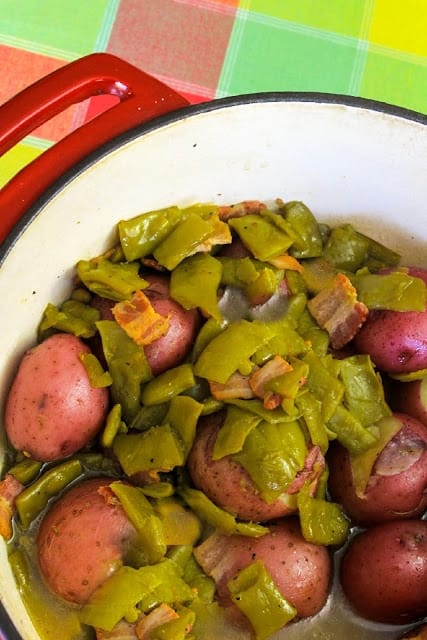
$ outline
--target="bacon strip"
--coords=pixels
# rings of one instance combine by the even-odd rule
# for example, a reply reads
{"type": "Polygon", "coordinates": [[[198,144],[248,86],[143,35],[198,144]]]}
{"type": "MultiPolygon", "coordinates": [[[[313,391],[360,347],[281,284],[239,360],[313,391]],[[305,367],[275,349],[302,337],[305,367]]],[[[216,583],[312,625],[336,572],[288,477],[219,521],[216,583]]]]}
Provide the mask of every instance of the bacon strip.
{"type": "Polygon", "coordinates": [[[136,628],[136,632],[138,640],[151,640],[151,631],[160,626],[170,621],[178,619],[179,615],[169,605],[162,603],[148,614],[142,617],[137,624],[136,628]]]}
{"type": "Polygon", "coordinates": [[[136,633],[136,625],[129,623],[122,619],[111,631],[107,631],[102,629],[96,628],[96,640],[138,640],[138,637],[136,633]]]}
{"type": "Polygon", "coordinates": [[[11,474],[6,474],[5,478],[0,483],[0,535],[6,540],[10,540],[13,532],[12,523],[12,518],[15,511],[15,498],[23,491],[24,485],[20,482],[11,474]]]}
{"type": "Polygon", "coordinates": [[[116,321],[134,342],[140,346],[145,346],[150,344],[161,337],[166,334],[169,328],[169,317],[164,317],[156,312],[147,296],[140,290],[134,293],[131,300],[127,300],[116,303],[112,308],[112,312],[116,321]]]}
{"type": "Polygon", "coordinates": [[[231,205],[227,205],[219,207],[219,216],[222,220],[226,220],[237,217],[242,217],[248,214],[255,214],[267,208],[266,204],[260,201],[256,200],[250,200],[244,201],[231,205]]]}
{"type": "Polygon", "coordinates": [[[334,349],[339,349],[350,342],[367,318],[368,310],[365,304],[357,300],[357,293],[348,277],[341,273],[337,273],[332,285],[324,288],[314,297],[306,305],[320,327],[326,330],[330,336],[331,344],[334,349]]]}
{"type": "Polygon", "coordinates": [[[265,388],[267,383],[271,380],[292,370],[292,366],[280,356],[276,355],[270,360],[251,375],[249,379],[249,384],[255,396],[263,400],[264,407],[271,410],[279,406],[282,400],[282,396],[265,388]]]}
{"type": "Polygon", "coordinates": [[[282,269],[296,271],[301,273],[303,271],[303,267],[297,259],[292,256],[287,254],[284,254],[268,260],[267,262],[278,269],[282,269]]]}
{"type": "Polygon", "coordinates": [[[315,445],[310,449],[304,462],[304,466],[302,470],[298,472],[295,478],[286,490],[286,493],[290,495],[298,493],[308,480],[310,483],[310,494],[312,497],[315,495],[321,475],[325,467],[325,460],[323,455],[319,446],[315,445]]]}
{"type": "Polygon", "coordinates": [[[236,371],[227,381],[226,383],[218,383],[213,381],[209,381],[210,390],[213,397],[218,400],[223,400],[236,398],[245,399],[250,399],[255,397],[250,385],[248,376],[243,375],[236,371]]]}
{"type": "Polygon", "coordinates": [[[201,252],[209,252],[214,246],[231,244],[232,238],[230,227],[225,223],[220,220],[218,220],[213,223],[213,232],[199,244],[194,249],[188,256],[201,252]]]}

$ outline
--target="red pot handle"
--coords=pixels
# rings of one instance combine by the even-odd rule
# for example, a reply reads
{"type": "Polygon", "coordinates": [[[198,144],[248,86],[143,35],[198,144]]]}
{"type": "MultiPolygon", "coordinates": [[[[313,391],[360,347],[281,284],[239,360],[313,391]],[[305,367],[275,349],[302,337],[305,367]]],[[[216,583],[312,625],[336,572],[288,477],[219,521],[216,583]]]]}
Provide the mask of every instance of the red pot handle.
{"type": "Polygon", "coordinates": [[[141,123],[188,105],[187,100],[156,79],[121,59],[107,53],[94,53],[70,63],[53,72],[22,91],[0,108],[0,156],[41,124],[71,105],[96,95],[107,94],[119,97],[120,102],[71,133],[43,153],[20,171],[0,192],[0,242],[2,242],[14,225],[34,201],[61,175],[89,153],[107,141],[141,123]]]}

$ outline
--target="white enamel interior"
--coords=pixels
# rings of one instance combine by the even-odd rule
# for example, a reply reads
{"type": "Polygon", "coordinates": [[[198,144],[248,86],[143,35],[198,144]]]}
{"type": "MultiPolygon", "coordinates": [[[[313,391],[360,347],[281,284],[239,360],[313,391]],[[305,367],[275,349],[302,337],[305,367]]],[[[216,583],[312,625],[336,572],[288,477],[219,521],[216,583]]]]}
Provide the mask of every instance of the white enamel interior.
{"type": "MultiPolygon", "coordinates": [[[[302,199],[321,221],[349,220],[362,230],[402,252],[405,262],[426,266],[427,128],[414,121],[362,108],[325,103],[272,101],[242,104],[194,114],[151,131],[125,144],[93,164],[73,179],[53,197],[23,233],[5,259],[0,271],[0,297],[3,301],[0,336],[0,400],[3,406],[13,372],[25,349],[34,342],[37,323],[47,302],[57,303],[66,296],[76,260],[98,254],[110,243],[117,220],[171,204],[185,205],[198,201],[234,202],[244,199],[302,199]]],[[[22,607],[8,567],[5,546],[0,544],[0,596],[24,640],[34,640],[38,638],[22,607]]],[[[366,638],[360,629],[359,638],[366,638]]]]}

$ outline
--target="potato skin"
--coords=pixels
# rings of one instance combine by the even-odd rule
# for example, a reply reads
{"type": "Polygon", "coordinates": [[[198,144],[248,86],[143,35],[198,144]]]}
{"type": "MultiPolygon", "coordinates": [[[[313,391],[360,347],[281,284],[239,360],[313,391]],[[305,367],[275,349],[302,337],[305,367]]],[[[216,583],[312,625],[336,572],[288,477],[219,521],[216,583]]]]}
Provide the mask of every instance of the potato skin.
{"type": "Polygon", "coordinates": [[[269,525],[270,532],[264,536],[255,539],[237,535],[227,536],[216,533],[194,550],[196,558],[203,568],[214,577],[220,602],[227,606],[231,604],[227,583],[242,569],[255,560],[261,560],[282,594],[298,610],[298,616],[302,618],[312,616],[322,609],[328,597],[331,577],[331,561],[327,548],[304,541],[297,518],[289,517],[273,523],[269,525]]]}
{"type": "MultiPolygon", "coordinates": [[[[357,352],[369,354],[378,368],[388,373],[400,374],[415,371],[427,367],[427,308],[422,312],[400,312],[385,310],[371,311],[365,323],[354,338],[354,344],[357,352]]],[[[421,278],[427,283],[427,270],[414,267],[410,267],[408,271],[413,276],[421,278]]]]}
{"type": "Polygon", "coordinates": [[[56,460],[72,454],[91,441],[102,425],[108,408],[108,391],[104,388],[95,388],[91,387],[86,371],[79,358],[81,353],[90,353],[89,347],[78,338],[70,334],[60,333],[51,336],[38,345],[26,352],[20,364],[9,393],[6,406],[5,421],[6,432],[14,448],[28,453],[32,458],[44,462],[56,460]]]}
{"type": "Polygon", "coordinates": [[[135,530],[127,518],[119,503],[109,501],[98,490],[103,487],[108,487],[112,480],[108,478],[96,478],[81,482],[59,498],[49,510],[41,523],[37,538],[37,555],[40,569],[46,583],[53,592],[69,601],[81,604],[86,602],[95,590],[99,586],[121,566],[123,556],[128,542],[135,534],[135,530]]]}
{"type": "Polygon", "coordinates": [[[340,571],[341,585],[350,604],[361,616],[373,621],[392,624],[407,624],[420,619],[427,614],[427,522],[422,520],[410,520],[381,523],[357,535],[351,540],[342,560],[340,571]]]}
{"type": "Polygon", "coordinates": [[[152,372],[155,376],[164,371],[181,363],[190,350],[200,324],[200,315],[197,309],[186,310],[169,296],[169,276],[157,275],[143,275],[150,284],[144,291],[156,312],[165,317],[169,316],[169,328],[166,334],[144,348],[152,372]]]}
{"type": "MultiPolygon", "coordinates": [[[[197,309],[185,310],[180,304],[170,298],[169,293],[169,277],[161,274],[143,274],[144,279],[150,283],[148,287],[143,292],[149,299],[156,312],[165,317],[169,316],[169,328],[166,334],[143,348],[153,375],[156,376],[164,371],[181,363],[189,352],[191,348],[200,324],[200,315],[197,309]]],[[[101,318],[107,320],[114,320],[111,308],[115,303],[109,300],[95,296],[91,304],[100,311],[101,318]]],[[[101,345],[97,345],[97,350],[102,349],[101,345]]]]}
{"type": "Polygon", "coordinates": [[[257,522],[264,522],[287,515],[295,511],[279,499],[270,504],[263,500],[249,475],[242,465],[235,461],[229,456],[216,460],[211,459],[216,437],[224,419],[224,413],[220,412],[207,416],[199,420],[196,437],[187,460],[188,469],[193,482],[197,488],[201,490],[218,506],[242,519],[257,522]]]}
{"type": "Polygon", "coordinates": [[[332,443],[327,454],[329,473],[328,487],[333,500],[339,502],[355,524],[366,526],[390,520],[415,518],[427,508],[427,428],[414,418],[400,413],[393,413],[394,417],[401,422],[401,429],[383,450],[375,464],[363,498],[357,495],[354,485],[348,451],[336,442],[332,443]]]}
{"type": "Polygon", "coordinates": [[[389,397],[390,406],[395,410],[406,413],[419,420],[427,427],[427,377],[420,380],[416,380],[408,382],[403,382],[393,381],[389,397]]]}

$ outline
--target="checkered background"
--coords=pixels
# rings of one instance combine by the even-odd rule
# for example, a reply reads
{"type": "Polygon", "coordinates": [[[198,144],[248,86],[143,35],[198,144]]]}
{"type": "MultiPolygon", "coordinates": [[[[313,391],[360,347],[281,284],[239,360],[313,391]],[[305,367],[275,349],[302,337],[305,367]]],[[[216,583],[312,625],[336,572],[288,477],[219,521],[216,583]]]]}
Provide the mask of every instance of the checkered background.
{"type": "MultiPolygon", "coordinates": [[[[322,91],[372,98],[427,113],[427,0],[59,0],[0,0],[0,102],[4,102],[17,92],[40,77],[76,58],[92,52],[103,51],[114,53],[157,77],[195,103],[235,94],[275,90],[322,91]]],[[[0,186],[6,182],[18,169],[64,135],[107,106],[109,98],[96,98],[71,108],[40,128],[0,160],[0,186]]]]}

